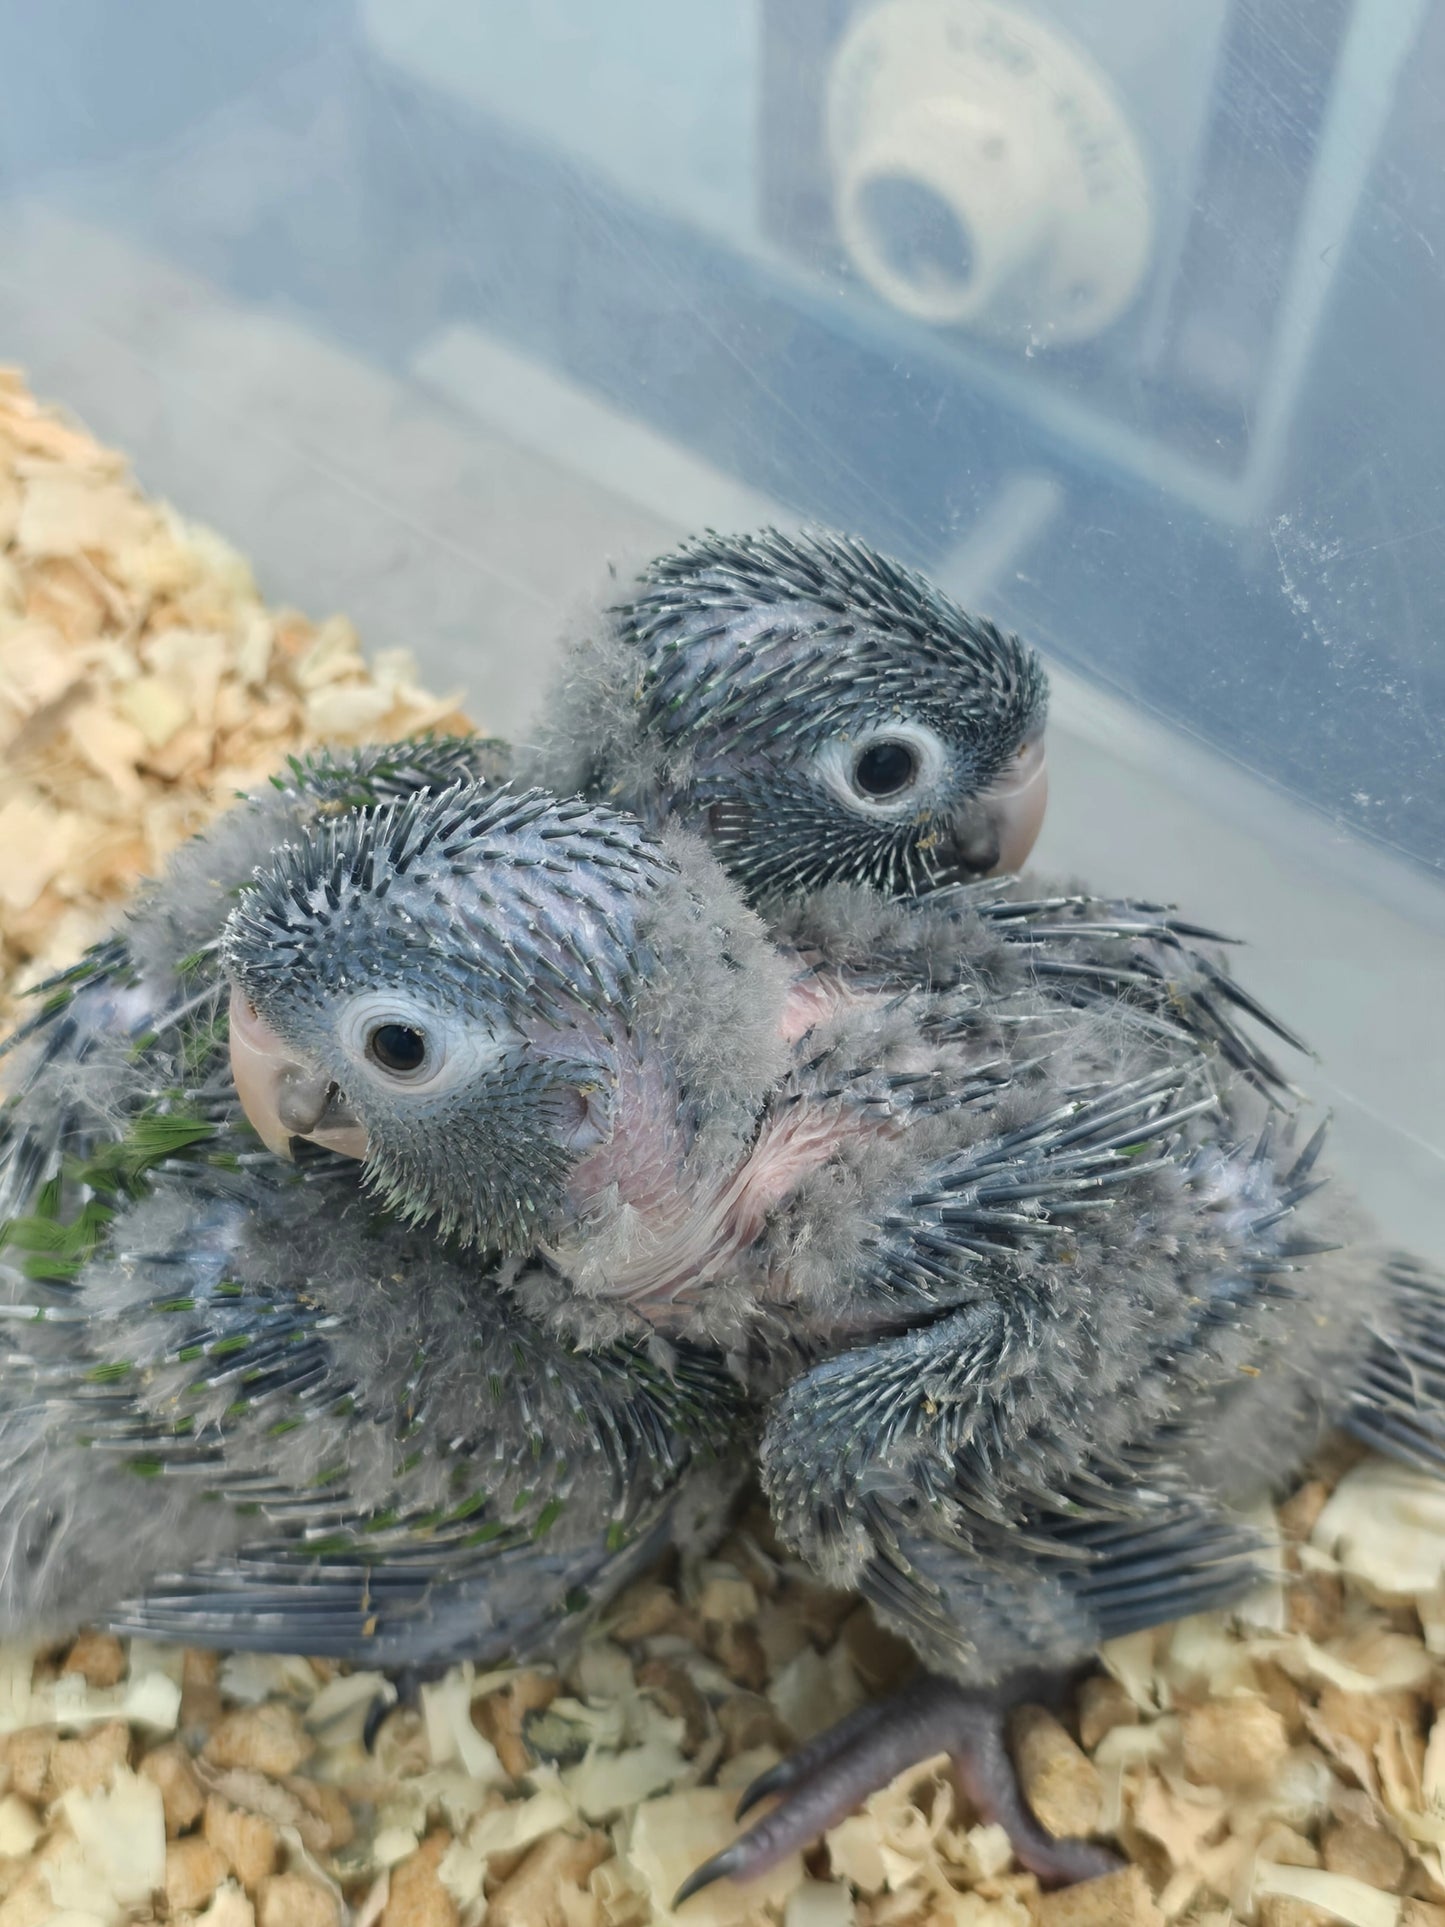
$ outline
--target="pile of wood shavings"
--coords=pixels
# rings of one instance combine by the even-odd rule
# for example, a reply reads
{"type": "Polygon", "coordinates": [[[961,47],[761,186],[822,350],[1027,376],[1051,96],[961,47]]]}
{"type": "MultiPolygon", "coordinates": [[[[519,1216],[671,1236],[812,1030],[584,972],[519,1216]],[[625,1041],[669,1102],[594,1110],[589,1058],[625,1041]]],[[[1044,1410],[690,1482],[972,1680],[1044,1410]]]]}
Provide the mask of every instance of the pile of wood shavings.
{"type": "Polygon", "coordinates": [[[1036,1708],[1021,1712],[1014,1736],[1026,1792],[1053,1829],[1116,1835],[1133,1864],[1105,1880],[1046,1897],[1012,1866],[1007,1838],[962,1808],[940,1760],[902,1776],[810,1852],[747,1889],[721,1883],[672,1915],[667,1900],[690,1869],[733,1837],[736,1791],[787,1749],[898,1679],[907,1657],[853,1600],[821,1590],[778,1558],[754,1516],[712,1558],[681,1574],[660,1572],[622,1597],[565,1672],[456,1670],[389,1718],[369,1756],[360,1729],[382,1677],[292,1658],[179,1652],[88,1635],[52,1654],[0,1651],[0,1927],[171,1919],[237,1927],[641,1927],[674,1919],[707,1927],[1157,1927],[1160,1923],[1430,1927],[1445,1923],[1445,1671],[1445,1592],[1438,1580],[1445,1488],[1365,1458],[1333,1487],[1315,1480],[1281,1510],[1284,1572],[1243,1614],[1203,1616],[1115,1643],[1081,1693],[1073,1733],[1036,1708]]]}
{"type": "Polygon", "coordinates": [[[322,742],[353,743],[465,726],[453,698],[437,700],[418,687],[410,657],[393,651],[364,662],[355,631],[342,616],[319,623],[263,604],[246,562],[218,537],[146,498],[128,477],[123,459],[30,396],[17,373],[0,369],[0,997],[75,957],[113,922],[117,905],[187,836],[242,789],[262,784],[295,750],[322,742]]]}
{"type": "MultiPolygon", "coordinates": [[[[908,1659],[853,1600],[824,1592],[788,1565],[754,1517],[710,1561],[653,1576],[621,1600],[564,1674],[455,1672],[389,1720],[372,1756],[359,1737],[380,1677],[301,1660],[173,1651],[91,1635],[53,1649],[0,1649],[0,1927],[202,1920],[214,1927],[473,1927],[640,1927],[673,1919],[667,1899],[690,1868],[732,1837],[735,1790],[784,1751],[898,1678],[908,1659]]],[[[676,1917],[697,1927],[1070,1927],[1345,1921],[1368,1927],[1445,1927],[1445,1606],[1445,1488],[1345,1451],[1280,1510],[1281,1578],[1242,1613],[1198,1618],[1116,1643],[1082,1691],[1072,1732],[1036,1708],[1021,1715],[1014,1737],[1029,1798],[1053,1830],[1117,1836],[1131,1864],[1108,1880],[1047,1897],[1013,1868],[1006,1839],[962,1808],[940,1762],[904,1775],[808,1854],[748,1889],[717,1885],[676,1917]]],[[[5,995],[77,955],[175,843],[302,747],[462,726],[452,702],[428,697],[399,655],[364,662],[350,624],[269,612],[236,553],[136,491],[121,461],[0,374],[0,917],[5,995]]]]}

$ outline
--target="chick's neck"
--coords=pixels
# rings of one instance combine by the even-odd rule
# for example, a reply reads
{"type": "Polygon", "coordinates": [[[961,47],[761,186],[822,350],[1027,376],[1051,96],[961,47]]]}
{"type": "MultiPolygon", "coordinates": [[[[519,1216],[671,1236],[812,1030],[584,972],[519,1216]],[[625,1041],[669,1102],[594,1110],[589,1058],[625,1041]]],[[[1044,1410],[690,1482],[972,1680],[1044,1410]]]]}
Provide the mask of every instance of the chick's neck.
{"type": "MultiPolygon", "coordinates": [[[[659,1330],[674,1335],[707,1330],[709,1298],[724,1281],[743,1287],[759,1306],[787,1290],[755,1250],[770,1213],[785,1205],[805,1177],[835,1158],[851,1139],[900,1126],[845,1101],[811,1102],[779,1086],[756,1102],[727,1104],[685,1087],[672,1072],[669,1052],[649,1039],[618,1059],[612,1130],[608,1140],[577,1162],[568,1184],[568,1231],[543,1247],[547,1258],[578,1296],[621,1304],[659,1330]]],[[[801,972],[779,1014],[781,1036],[799,1057],[817,1028],[854,1003],[871,1002],[812,972],[801,972]]]]}

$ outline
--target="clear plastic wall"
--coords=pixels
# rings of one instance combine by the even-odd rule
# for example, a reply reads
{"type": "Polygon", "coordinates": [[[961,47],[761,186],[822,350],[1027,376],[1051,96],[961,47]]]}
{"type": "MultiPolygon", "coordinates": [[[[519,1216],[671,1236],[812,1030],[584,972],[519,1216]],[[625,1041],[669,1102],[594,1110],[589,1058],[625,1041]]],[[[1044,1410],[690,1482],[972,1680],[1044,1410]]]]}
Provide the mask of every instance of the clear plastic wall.
{"type": "Polygon", "coordinates": [[[374,646],[406,645],[490,727],[524,729],[555,637],[611,560],[633,561],[695,526],[813,518],[860,531],[1039,643],[1056,669],[1055,802],[1040,860],[1050,869],[1180,902],[1250,939],[1244,974],[1319,1046],[1299,1080],[1336,1112],[1336,1152],[1394,1237],[1445,1254],[1445,644],[1445,299],[1445,4],[1432,0],[617,0],[253,0],[232,9],[188,0],[0,0],[0,351],[132,454],[144,481],[246,548],[273,597],[350,612],[374,646]]]}

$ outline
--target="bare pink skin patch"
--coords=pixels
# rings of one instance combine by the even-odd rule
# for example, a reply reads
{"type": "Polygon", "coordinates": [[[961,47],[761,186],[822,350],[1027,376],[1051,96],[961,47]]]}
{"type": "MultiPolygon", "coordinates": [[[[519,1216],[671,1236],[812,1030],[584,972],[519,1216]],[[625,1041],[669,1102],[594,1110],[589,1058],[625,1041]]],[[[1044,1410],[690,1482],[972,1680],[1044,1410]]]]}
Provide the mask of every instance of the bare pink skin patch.
{"type": "MultiPolygon", "coordinates": [[[[551,1258],[583,1288],[632,1306],[661,1329],[678,1328],[711,1282],[742,1273],[770,1212],[789,1197],[806,1176],[828,1164],[850,1140],[896,1135],[904,1124],[871,1106],[793,1104],[764,1119],[756,1137],[736,1166],[703,1182],[691,1172],[670,1078],[652,1059],[623,1066],[612,1137],[578,1164],[567,1190],[583,1224],[627,1212],[625,1251],[594,1249],[590,1266],[588,1230],[548,1247],[551,1258]]],[[[844,1009],[890,1001],[876,993],[857,993],[821,971],[798,977],[786,1003],[780,1025],[788,1042],[796,1042],[844,1009]]]]}

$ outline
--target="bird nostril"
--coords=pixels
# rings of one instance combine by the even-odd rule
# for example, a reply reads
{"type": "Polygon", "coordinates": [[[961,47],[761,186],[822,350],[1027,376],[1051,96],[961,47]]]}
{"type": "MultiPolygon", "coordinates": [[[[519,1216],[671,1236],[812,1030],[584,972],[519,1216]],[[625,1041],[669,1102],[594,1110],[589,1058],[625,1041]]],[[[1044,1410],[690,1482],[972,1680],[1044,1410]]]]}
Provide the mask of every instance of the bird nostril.
{"type": "Polygon", "coordinates": [[[338,1084],[333,1081],[328,1087],[318,1124],[319,1128],[329,1128],[341,1124],[350,1124],[355,1121],[345,1096],[338,1084]]]}

